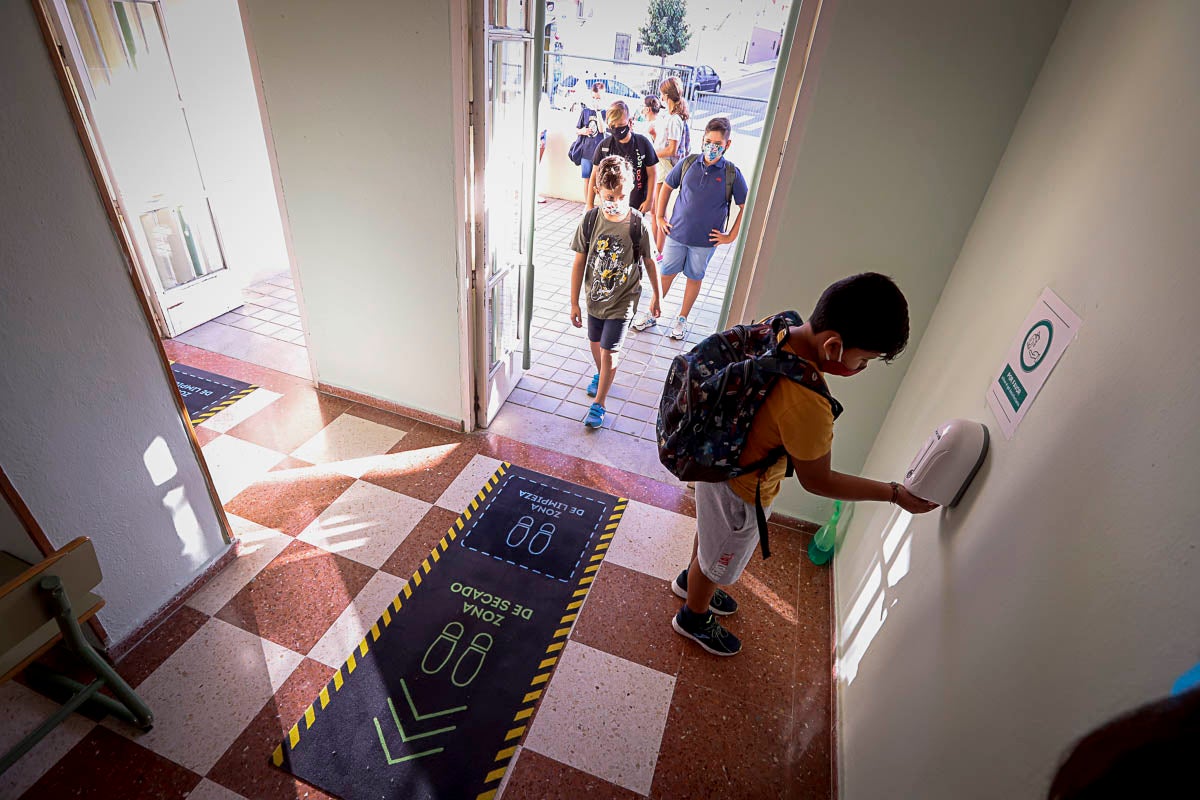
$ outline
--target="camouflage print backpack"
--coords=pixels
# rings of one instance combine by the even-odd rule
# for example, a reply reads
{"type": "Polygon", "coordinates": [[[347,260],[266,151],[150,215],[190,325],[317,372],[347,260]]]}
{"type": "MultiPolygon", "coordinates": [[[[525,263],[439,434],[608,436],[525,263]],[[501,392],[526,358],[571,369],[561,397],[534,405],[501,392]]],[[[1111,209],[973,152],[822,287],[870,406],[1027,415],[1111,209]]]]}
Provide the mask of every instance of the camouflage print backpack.
{"type": "MultiPolygon", "coordinates": [[[[708,336],[687,353],[675,357],[670,367],[660,403],[657,432],[660,461],[672,474],[684,481],[719,482],[767,468],[786,454],[780,449],[758,461],[742,466],[741,459],[753,421],[779,377],[791,380],[828,399],[835,420],[843,408],[829,393],[823,378],[811,365],[784,347],[790,327],[804,324],[799,314],[792,310],[769,317],[756,325],[742,325],[708,336]]],[[[765,513],[756,490],[756,507],[764,559],[769,557],[765,513]]]]}

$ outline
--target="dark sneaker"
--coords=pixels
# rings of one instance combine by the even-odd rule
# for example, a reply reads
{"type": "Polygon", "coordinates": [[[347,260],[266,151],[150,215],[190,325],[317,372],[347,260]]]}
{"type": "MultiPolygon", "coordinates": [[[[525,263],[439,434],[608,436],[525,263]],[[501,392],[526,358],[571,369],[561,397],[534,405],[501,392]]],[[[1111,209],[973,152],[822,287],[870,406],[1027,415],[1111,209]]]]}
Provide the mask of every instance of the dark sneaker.
{"type": "MultiPolygon", "coordinates": [[[[717,615],[727,616],[736,612],[738,608],[738,602],[722,590],[716,589],[708,609],[717,615]]],[[[687,584],[688,570],[684,569],[677,577],[672,584],[672,589],[675,594],[685,600],[687,599],[687,584]]]]}
{"type": "Polygon", "coordinates": [[[715,617],[711,612],[702,616],[691,614],[685,605],[672,620],[672,627],[679,634],[694,641],[711,654],[726,657],[738,654],[741,648],[741,641],[717,622],[715,617]]]}

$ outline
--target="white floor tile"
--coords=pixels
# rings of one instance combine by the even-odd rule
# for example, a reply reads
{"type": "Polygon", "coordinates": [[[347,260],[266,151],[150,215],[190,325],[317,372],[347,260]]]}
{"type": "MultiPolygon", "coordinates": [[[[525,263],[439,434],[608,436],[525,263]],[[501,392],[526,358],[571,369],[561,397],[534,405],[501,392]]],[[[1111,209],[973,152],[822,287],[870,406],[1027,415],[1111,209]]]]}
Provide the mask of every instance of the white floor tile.
{"type": "Polygon", "coordinates": [[[207,779],[202,779],[196,787],[191,793],[187,795],[187,800],[245,800],[242,795],[236,793],[207,779]]]}
{"type": "Polygon", "coordinates": [[[675,684],[674,677],[569,640],[525,741],[526,748],[644,795],[649,793],[675,684]]]}
{"type": "Polygon", "coordinates": [[[487,456],[475,455],[454,481],[442,494],[435,505],[457,513],[464,510],[486,482],[503,462],[487,456]]]}
{"type": "Polygon", "coordinates": [[[241,540],[241,546],[236,559],[185,601],[186,605],[210,615],[215,615],[253,578],[293,540],[288,536],[232,515],[228,515],[235,535],[241,540]]]}
{"type": "MultiPolygon", "coordinates": [[[[35,783],[94,727],[95,723],[79,714],[72,714],[10,768],[0,776],[0,798],[17,798],[35,783]]],[[[4,709],[4,721],[0,728],[0,752],[6,751],[58,709],[58,704],[13,681],[9,681],[0,686],[0,708],[4,709]]]]}
{"type": "Polygon", "coordinates": [[[431,507],[429,503],[368,483],[357,481],[324,510],[297,538],[301,540],[375,568],[380,568],[431,507]]]}
{"type": "Polygon", "coordinates": [[[282,395],[267,389],[260,387],[253,392],[204,422],[199,426],[224,433],[256,413],[262,410],[281,397],[282,395]]]}
{"type": "Polygon", "coordinates": [[[339,462],[353,462],[349,464],[337,464],[336,470],[358,478],[367,468],[362,459],[384,454],[402,439],[405,434],[401,430],[343,413],[313,437],[290,454],[294,457],[316,464],[335,464],[339,462]]]}
{"type": "Polygon", "coordinates": [[[155,713],[155,727],[146,734],[110,718],[102,724],[131,737],[139,744],[200,774],[206,774],[302,660],[303,656],[213,617],[142,683],[136,690],[155,713]]]}
{"type": "Polygon", "coordinates": [[[608,553],[607,561],[666,580],[671,580],[689,563],[696,530],[696,522],[694,518],[661,509],[631,500],[623,516],[608,553]]]}
{"type": "Polygon", "coordinates": [[[383,572],[377,572],[311,650],[308,657],[334,668],[340,667],[354,648],[358,646],[371,627],[380,617],[385,607],[401,592],[406,580],[383,572]]]}
{"type": "Polygon", "coordinates": [[[258,481],[276,464],[284,458],[282,454],[232,436],[223,435],[205,445],[202,449],[222,503],[227,503],[243,490],[258,481]]]}

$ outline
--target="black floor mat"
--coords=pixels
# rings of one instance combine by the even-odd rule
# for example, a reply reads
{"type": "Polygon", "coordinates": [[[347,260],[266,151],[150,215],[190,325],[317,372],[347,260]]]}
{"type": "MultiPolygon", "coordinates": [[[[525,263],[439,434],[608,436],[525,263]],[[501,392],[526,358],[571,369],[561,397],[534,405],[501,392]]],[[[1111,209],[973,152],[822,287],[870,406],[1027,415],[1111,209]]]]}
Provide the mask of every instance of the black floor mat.
{"type": "Polygon", "coordinates": [[[173,363],[171,368],[192,424],[197,425],[232,405],[255,390],[257,386],[186,365],[173,363]]]}

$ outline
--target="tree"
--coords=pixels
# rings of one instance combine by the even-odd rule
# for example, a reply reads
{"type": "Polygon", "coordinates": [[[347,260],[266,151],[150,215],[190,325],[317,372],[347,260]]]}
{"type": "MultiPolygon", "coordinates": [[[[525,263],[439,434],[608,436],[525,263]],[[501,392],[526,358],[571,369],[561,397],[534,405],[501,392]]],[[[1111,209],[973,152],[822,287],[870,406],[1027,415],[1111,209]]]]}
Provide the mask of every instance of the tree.
{"type": "Polygon", "coordinates": [[[690,42],[691,32],[685,20],[686,10],[686,0],[649,0],[647,24],[639,28],[640,37],[649,54],[661,57],[663,66],[667,57],[682,52],[690,42]]]}

